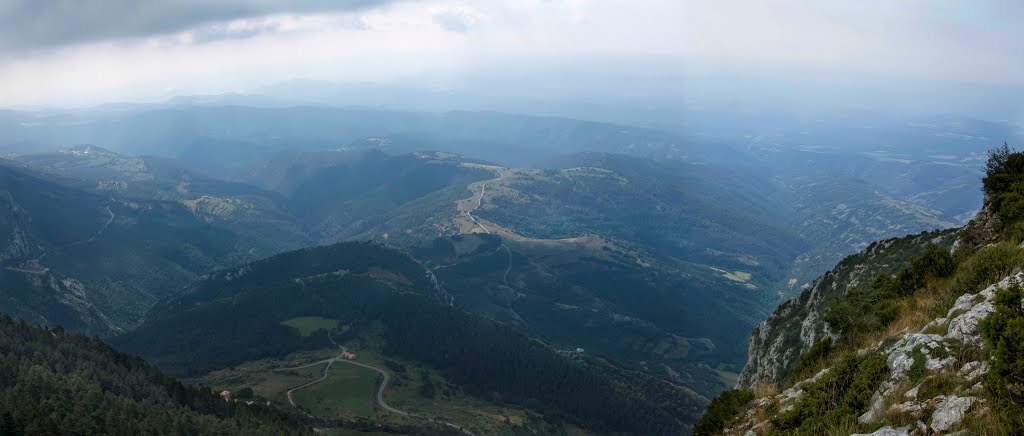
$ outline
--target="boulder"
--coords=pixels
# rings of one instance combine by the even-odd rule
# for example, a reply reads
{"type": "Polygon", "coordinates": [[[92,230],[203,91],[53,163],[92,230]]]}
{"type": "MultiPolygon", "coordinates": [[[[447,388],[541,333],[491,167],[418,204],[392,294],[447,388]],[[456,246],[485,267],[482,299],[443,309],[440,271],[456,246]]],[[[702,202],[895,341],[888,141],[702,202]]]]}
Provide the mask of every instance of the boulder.
{"type": "Polygon", "coordinates": [[[931,429],[936,432],[946,432],[958,426],[975,401],[975,397],[960,397],[953,395],[948,397],[941,403],[936,408],[932,416],[931,429]]]}
{"type": "Polygon", "coordinates": [[[910,427],[903,427],[895,428],[888,426],[886,426],[872,433],[866,434],[854,434],[850,436],[909,436],[910,427]]]}

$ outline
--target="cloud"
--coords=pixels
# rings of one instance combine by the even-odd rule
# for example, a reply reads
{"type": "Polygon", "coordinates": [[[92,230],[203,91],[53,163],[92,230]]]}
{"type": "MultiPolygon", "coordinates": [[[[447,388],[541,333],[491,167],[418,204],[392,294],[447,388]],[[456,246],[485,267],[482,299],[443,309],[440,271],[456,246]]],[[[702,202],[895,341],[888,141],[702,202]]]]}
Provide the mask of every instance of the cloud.
{"type": "Polygon", "coordinates": [[[465,33],[475,24],[483,18],[479,12],[473,9],[464,7],[448,8],[438,11],[433,14],[433,21],[443,29],[450,32],[461,33],[465,33]]]}
{"type": "Polygon", "coordinates": [[[0,51],[28,51],[78,43],[124,38],[136,38],[178,32],[195,27],[203,28],[207,33],[203,38],[216,38],[219,33],[231,37],[232,32],[244,36],[274,30],[274,22],[261,28],[253,27],[237,32],[223,31],[223,28],[211,27],[212,23],[268,16],[277,14],[357,11],[381,6],[399,0],[311,0],[289,1],[267,0],[74,0],[5,0],[0,3],[0,51]]]}
{"type": "Polygon", "coordinates": [[[345,82],[436,81],[459,82],[465,73],[482,69],[515,78],[532,70],[593,60],[583,74],[547,75],[553,84],[594,83],[595,88],[615,82],[592,79],[607,73],[646,71],[666,76],[761,76],[880,80],[933,80],[1024,85],[1019,72],[1024,66],[1024,30],[1017,25],[1024,13],[1024,4],[1015,1],[967,2],[939,8],[930,0],[844,2],[824,0],[559,0],[308,0],[291,4],[258,0],[152,0],[136,4],[136,0],[0,0],[0,106],[148,98],[164,88],[184,93],[240,92],[254,86],[297,77],[345,82]],[[672,59],[671,64],[653,66],[629,59],[672,59]]]}
{"type": "Polygon", "coordinates": [[[238,19],[207,24],[192,28],[176,33],[154,38],[157,42],[164,42],[168,44],[202,44],[224,40],[252,38],[267,35],[275,35],[282,36],[294,33],[312,33],[339,29],[360,30],[364,31],[373,29],[359,16],[347,14],[333,15],[313,14],[315,15],[278,15],[255,18],[238,19]]]}

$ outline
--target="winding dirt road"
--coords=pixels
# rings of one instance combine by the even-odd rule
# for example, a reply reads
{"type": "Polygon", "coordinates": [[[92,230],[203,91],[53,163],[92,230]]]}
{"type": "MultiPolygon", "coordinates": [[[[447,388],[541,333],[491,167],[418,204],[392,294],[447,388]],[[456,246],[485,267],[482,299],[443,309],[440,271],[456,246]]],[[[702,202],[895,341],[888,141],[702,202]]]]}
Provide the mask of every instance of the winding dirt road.
{"type": "MultiPolygon", "coordinates": [[[[289,389],[286,393],[288,401],[292,406],[301,411],[293,400],[293,393],[298,390],[323,381],[328,377],[331,366],[337,362],[350,364],[373,370],[382,375],[383,378],[378,388],[375,398],[376,404],[386,411],[397,415],[424,419],[456,429],[469,436],[476,436],[470,430],[453,423],[400,410],[386,403],[383,396],[390,381],[390,374],[381,368],[346,359],[343,357],[347,349],[336,342],[329,333],[328,339],[341,350],[340,354],[332,358],[318,361],[299,366],[272,369],[276,371],[295,370],[326,363],[327,364],[320,378],[289,389]]],[[[303,411],[308,416],[313,416],[303,411]]]]}
{"type": "Polygon", "coordinates": [[[90,238],[83,240],[67,244],[61,248],[63,248],[94,242],[105,231],[115,218],[115,215],[112,211],[108,205],[105,209],[109,215],[109,218],[105,224],[94,234],[90,238]]]}
{"type": "MultiPolygon", "coordinates": [[[[115,215],[108,205],[105,209],[109,215],[108,219],[98,231],[89,238],[72,242],[56,248],[59,249],[66,248],[78,245],[87,244],[95,241],[109,226],[115,218],[115,215]]],[[[8,270],[28,274],[41,275],[46,274],[50,269],[39,263],[47,254],[45,251],[37,257],[24,263],[40,267],[37,269],[31,269],[12,267],[10,266],[4,268],[8,270]]]]}
{"type": "Polygon", "coordinates": [[[485,233],[490,234],[491,232],[483,225],[471,213],[481,207],[483,197],[484,197],[486,189],[486,185],[491,182],[495,182],[503,178],[503,174],[499,171],[498,173],[498,177],[488,180],[482,182],[480,186],[480,191],[479,195],[477,199],[477,204],[471,209],[465,212],[467,216],[471,219],[474,224],[482,229],[485,233]]]}
{"type": "MultiPolygon", "coordinates": [[[[482,182],[480,186],[480,192],[475,206],[464,213],[473,221],[473,223],[488,234],[492,233],[471,214],[475,211],[482,205],[482,200],[485,194],[487,183],[497,181],[503,179],[503,172],[497,171],[498,177],[482,182]]],[[[501,247],[505,248],[508,256],[508,264],[505,272],[503,276],[503,282],[505,286],[510,288],[508,281],[508,277],[510,273],[512,264],[512,256],[510,248],[502,242],[501,247]]]]}
{"type": "Polygon", "coordinates": [[[274,371],[296,370],[325,363],[327,363],[327,365],[323,372],[323,374],[320,378],[290,389],[286,393],[287,399],[292,406],[298,408],[293,399],[293,392],[324,380],[328,377],[330,368],[333,363],[343,356],[340,354],[333,358],[319,361],[300,366],[274,369],[274,371]]]}

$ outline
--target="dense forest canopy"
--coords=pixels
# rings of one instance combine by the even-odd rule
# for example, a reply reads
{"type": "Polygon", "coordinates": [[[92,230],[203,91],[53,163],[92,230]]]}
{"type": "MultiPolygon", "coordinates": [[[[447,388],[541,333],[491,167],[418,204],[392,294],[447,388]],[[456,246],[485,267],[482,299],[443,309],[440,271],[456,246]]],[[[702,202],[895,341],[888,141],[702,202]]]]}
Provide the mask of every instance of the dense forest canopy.
{"type": "Polygon", "coordinates": [[[77,333],[66,333],[63,329],[36,327],[0,314],[0,435],[66,434],[214,434],[259,435],[311,434],[310,430],[290,416],[269,407],[228,401],[210,390],[185,385],[137,357],[118,352],[99,340],[77,333]]]}

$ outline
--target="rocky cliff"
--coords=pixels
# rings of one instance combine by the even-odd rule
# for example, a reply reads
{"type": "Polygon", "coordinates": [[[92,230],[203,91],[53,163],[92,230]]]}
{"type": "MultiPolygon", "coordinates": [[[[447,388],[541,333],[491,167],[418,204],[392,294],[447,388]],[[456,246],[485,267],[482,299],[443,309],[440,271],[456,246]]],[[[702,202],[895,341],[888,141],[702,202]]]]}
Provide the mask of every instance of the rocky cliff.
{"type": "Polygon", "coordinates": [[[778,386],[784,383],[789,376],[799,356],[807,352],[816,341],[824,339],[835,340],[837,335],[823,319],[822,315],[834,299],[857,287],[866,285],[880,274],[892,274],[911,258],[921,253],[929,243],[948,247],[952,245],[959,233],[959,228],[940,231],[926,232],[901,238],[894,238],[873,243],[861,252],[844,259],[832,270],[819,277],[797,297],[782,304],[754,330],[748,345],[748,360],[738,380],[738,387],[749,389],[761,383],[765,383],[778,386]]]}
{"type": "Polygon", "coordinates": [[[991,153],[984,182],[985,207],[963,228],[931,232],[873,243],[860,253],[848,257],[793,299],[783,304],[755,329],[749,343],[749,359],[734,390],[725,392],[711,403],[709,410],[695,428],[695,434],[763,435],[768,434],[919,435],[942,434],[1021,434],[1024,425],[1024,275],[1024,155],[1004,147],[991,153]]]}

